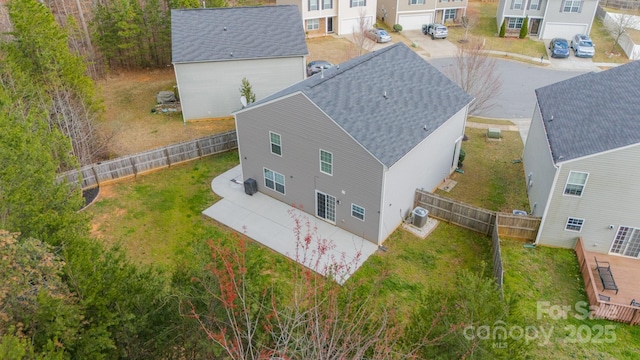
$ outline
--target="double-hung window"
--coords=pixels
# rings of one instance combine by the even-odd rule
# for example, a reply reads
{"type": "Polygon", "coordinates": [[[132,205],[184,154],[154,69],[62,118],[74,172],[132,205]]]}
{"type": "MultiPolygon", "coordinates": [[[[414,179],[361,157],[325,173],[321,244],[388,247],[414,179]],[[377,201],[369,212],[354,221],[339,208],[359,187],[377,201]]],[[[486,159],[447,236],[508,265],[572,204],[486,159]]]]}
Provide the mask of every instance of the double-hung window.
{"type": "Polygon", "coordinates": [[[567,221],[565,226],[565,230],[569,231],[573,231],[580,232],[584,223],[584,219],[569,217],[567,221]]]}
{"type": "Polygon", "coordinates": [[[531,0],[529,4],[529,9],[532,10],[539,10],[540,8],[540,0],[531,0]]]}
{"type": "Polygon", "coordinates": [[[319,10],[319,0],[308,0],[309,2],[309,11],[319,10]]]}
{"type": "Polygon", "coordinates": [[[564,0],[564,2],[561,11],[562,12],[579,13],[581,10],[582,0],[564,0]]]}
{"type": "Polygon", "coordinates": [[[564,190],[564,195],[569,195],[582,196],[588,177],[588,173],[581,172],[571,171],[567,180],[564,190]]]}
{"type": "Polygon", "coordinates": [[[350,7],[361,7],[366,6],[366,0],[350,0],[350,7]]]}
{"type": "Polygon", "coordinates": [[[365,209],[359,205],[353,204],[351,206],[351,215],[356,218],[363,221],[365,220],[365,209]]]}
{"type": "Polygon", "coordinates": [[[332,4],[333,0],[323,0],[322,7],[324,9],[331,9],[333,8],[332,4]]]}
{"type": "Polygon", "coordinates": [[[281,174],[266,168],[264,168],[264,178],[265,186],[273,190],[282,194],[285,194],[285,180],[284,175],[281,174]]]}
{"type": "Polygon", "coordinates": [[[269,132],[270,138],[270,145],[271,153],[280,156],[282,156],[282,152],[281,135],[273,132],[269,132]]]}
{"type": "Polygon", "coordinates": [[[522,9],[523,5],[523,0],[513,0],[512,5],[512,9],[514,9],[518,10],[522,9]]]}
{"type": "Polygon", "coordinates": [[[409,5],[421,5],[425,4],[425,0],[409,0],[409,5]]]}
{"type": "Polygon", "coordinates": [[[320,149],[320,171],[328,175],[333,175],[333,157],[332,153],[324,150],[320,149]]]}
{"type": "Polygon", "coordinates": [[[508,26],[506,26],[510,29],[519,29],[522,27],[524,19],[522,18],[518,18],[510,17],[508,21],[508,26]]]}
{"type": "Polygon", "coordinates": [[[311,31],[314,30],[318,30],[319,28],[319,19],[308,19],[307,22],[307,30],[311,31]]]}
{"type": "Polygon", "coordinates": [[[444,10],[443,21],[445,22],[450,21],[454,21],[455,19],[456,13],[456,9],[446,9],[444,10]]]}

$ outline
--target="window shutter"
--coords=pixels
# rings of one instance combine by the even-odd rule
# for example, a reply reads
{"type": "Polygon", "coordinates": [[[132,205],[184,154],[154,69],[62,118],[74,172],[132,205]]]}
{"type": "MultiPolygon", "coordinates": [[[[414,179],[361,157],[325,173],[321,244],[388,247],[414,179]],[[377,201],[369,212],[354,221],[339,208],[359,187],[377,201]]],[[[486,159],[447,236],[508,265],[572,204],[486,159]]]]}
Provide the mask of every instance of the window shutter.
{"type": "Polygon", "coordinates": [[[367,4],[366,0],[364,2],[364,6],[368,5],[367,4]]]}
{"type": "Polygon", "coordinates": [[[560,12],[564,12],[565,1],[567,0],[563,0],[561,3],[560,12]]]}
{"type": "Polygon", "coordinates": [[[581,13],[583,4],[584,2],[584,0],[580,1],[578,12],[579,13],[581,13]]]}
{"type": "Polygon", "coordinates": [[[353,5],[353,1],[355,0],[350,0],[350,6],[352,9],[353,5]]]}
{"type": "Polygon", "coordinates": [[[531,0],[528,0],[526,3],[526,10],[529,10],[530,8],[530,6],[531,0]]]}
{"type": "Polygon", "coordinates": [[[312,0],[308,0],[308,10],[311,11],[311,1],[314,1],[312,0]]]}
{"type": "Polygon", "coordinates": [[[510,9],[513,9],[514,8],[514,4],[515,0],[512,0],[511,2],[510,9]]]}

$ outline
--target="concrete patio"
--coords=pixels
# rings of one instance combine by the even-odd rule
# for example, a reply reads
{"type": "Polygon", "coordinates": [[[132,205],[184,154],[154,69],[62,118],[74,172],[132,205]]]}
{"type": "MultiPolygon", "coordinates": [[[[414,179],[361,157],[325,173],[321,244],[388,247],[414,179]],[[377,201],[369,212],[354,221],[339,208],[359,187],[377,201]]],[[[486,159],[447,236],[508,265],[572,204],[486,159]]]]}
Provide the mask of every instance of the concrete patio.
{"type": "Polygon", "coordinates": [[[312,216],[259,192],[251,196],[244,193],[243,179],[240,165],[236,166],[212,180],[212,190],[223,198],[202,213],[271,249],[292,259],[323,275],[330,273],[340,284],[345,281],[379,248],[375,244],[312,216]],[[311,241],[307,244],[304,239],[307,232],[311,233],[311,241]],[[301,231],[299,235],[295,235],[297,230],[301,231]]]}

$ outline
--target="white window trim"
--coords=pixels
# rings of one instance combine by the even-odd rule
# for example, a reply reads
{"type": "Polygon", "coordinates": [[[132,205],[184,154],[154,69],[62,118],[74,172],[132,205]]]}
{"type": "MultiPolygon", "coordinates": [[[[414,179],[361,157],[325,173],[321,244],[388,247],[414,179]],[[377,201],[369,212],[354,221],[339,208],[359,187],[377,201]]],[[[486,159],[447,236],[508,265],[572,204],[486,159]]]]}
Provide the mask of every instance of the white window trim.
{"type": "Polygon", "coordinates": [[[282,147],[282,136],[279,134],[272,131],[269,131],[269,140],[270,146],[269,146],[271,154],[282,157],[282,152],[283,154],[282,147]],[[280,143],[281,144],[275,144],[272,140],[272,134],[278,136],[280,143]],[[273,147],[274,145],[279,146],[280,152],[280,154],[276,153],[273,151],[273,147]]]}
{"type": "Polygon", "coordinates": [[[334,160],[333,153],[323,149],[319,149],[319,160],[320,172],[327,175],[332,176],[333,176],[333,171],[334,165],[333,158],[334,160]],[[331,155],[331,162],[327,164],[329,164],[331,168],[331,173],[323,171],[322,166],[324,162],[323,162],[322,158],[322,154],[323,152],[331,155]]]}
{"type": "Polygon", "coordinates": [[[319,30],[320,26],[319,21],[319,19],[308,19],[307,22],[307,29],[305,30],[311,31],[315,30],[319,30]]]}
{"type": "Polygon", "coordinates": [[[308,0],[309,10],[310,11],[315,11],[320,10],[320,0],[308,0]],[[316,5],[315,9],[312,8],[311,4],[315,4],[316,5]]]}
{"type": "Polygon", "coordinates": [[[566,223],[565,222],[565,227],[564,229],[565,231],[576,232],[580,233],[584,225],[585,221],[585,219],[573,217],[568,217],[566,223]],[[567,228],[570,226],[577,226],[575,227],[579,226],[575,224],[570,224],[571,221],[580,221],[579,230],[571,229],[567,228]]]}
{"type": "Polygon", "coordinates": [[[333,0],[322,0],[322,9],[333,9],[333,0]],[[329,5],[330,6],[325,6],[328,5],[329,5]],[[328,4],[327,3],[328,1],[328,4]]]}
{"type": "Polygon", "coordinates": [[[624,248],[619,249],[623,251],[618,252],[614,252],[612,248],[616,245],[615,243],[620,232],[623,228],[627,229],[630,231],[631,235],[636,231],[640,231],[640,227],[639,227],[620,225],[617,230],[615,236],[614,234],[613,240],[609,249],[609,254],[634,259],[639,259],[640,257],[640,256],[635,256],[626,255],[624,254],[628,248],[629,244],[625,244],[624,248]]]}
{"type": "Polygon", "coordinates": [[[457,13],[457,9],[453,8],[449,8],[451,9],[444,9],[443,16],[443,21],[454,21],[457,13]],[[450,14],[453,13],[453,17],[449,17],[449,13],[450,14]]]}
{"type": "Polygon", "coordinates": [[[272,170],[265,167],[263,169],[263,173],[264,183],[265,187],[280,194],[285,195],[286,195],[286,193],[285,176],[282,174],[272,170]],[[273,179],[274,187],[272,188],[267,185],[267,182],[266,171],[270,171],[273,175],[273,179]],[[283,183],[282,181],[283,192],[278,191],[277,188],[276,184],[280,184],[276,181],[276,175],[280,175],[282,177],[283,183]]]}
{"type": "Polygon", "coordinates": [[[529,5],[529,9],[532,10],[540,10],[540,8],[541,0],[531,0],[529,5]]]}
{"type": "MultiPolygon", "coordinates": [[[[359,205],[352,203],[351,204],[351,216],[359,220],[364,222],[366,217],[366,209],[363,207],[359,205]],[[354,206],[358,207],[358,208],[362,209],[362,219],[356,216],[354,216],[354,206]]],[[[357,210],[356,213],[358,213],[357,210]]]]}
{"type": "Polygon", "coordinates": [[[409,0],[409,5],[423,5],[425,4],[425,0],[409,0]]]}
{"type": "Polygon", "coordinates": [[[524,1],[525,0],[513,0],[513,9],[516,10],[521,10],[523,9],[524,1]]]}
{"type": "Polygon", "coordinates": [[[563,196],[578,197],[582,197],[583,193],[584,194],[589,177],[590,174],[588,172],[574,171],[570,171],[564,186],[563,189],[563,196]],[[579,184],[569,183],[570,178],[572,173],[577,173],[586,174],[587,176],[584,182],[584,184],[579,184]],[[566,193],[567,185],[570,185],[568,184],[575,185],[582,185],[582,190],[579,195],[573,194],[568,194],[566,193]]]}
{"type": "Polygon", "coordinates": [[[562,7],[561,12],[570,13],[579,13],[581,12],[582,2],[585,0],[564,0],[562,4],[562,7]],[[572,11],[573,8],[575,3],[577,3],[577,9],[576,11],[572,11]],[[566,10],[569,3],[572,5],[568,7],[568,10],[566,10]]]}

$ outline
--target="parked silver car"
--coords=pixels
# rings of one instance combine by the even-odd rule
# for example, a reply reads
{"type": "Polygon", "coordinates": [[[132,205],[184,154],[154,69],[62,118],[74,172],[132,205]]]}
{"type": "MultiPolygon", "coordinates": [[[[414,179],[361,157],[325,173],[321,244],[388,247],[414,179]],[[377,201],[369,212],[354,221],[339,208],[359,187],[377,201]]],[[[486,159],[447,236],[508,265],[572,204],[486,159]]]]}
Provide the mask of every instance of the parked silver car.
{"type": "Polygon", "coordinates": [[[373,28],[369,30],[368,30],[366,34],[367,37],[378,43],[384,43],[388,42],[392,40],[391,36],[386,32],[386,30],[379,28],[373,28]]]}
{"type": "Polygon", "coordinates": [[[575,56],[580,57],[593,57],[595,54],[595,47],[589,36],[584,34],[577,34],[572,38],[570,47],[574,50],[575,56]]]}

